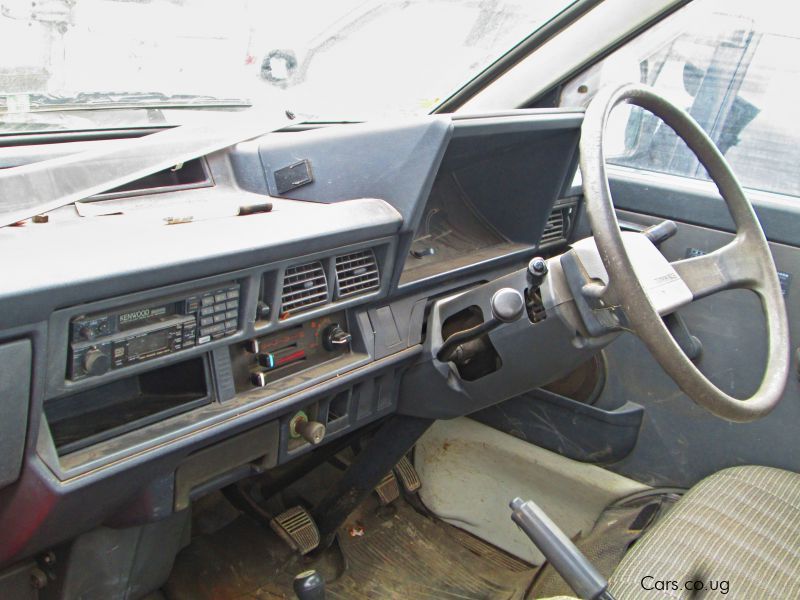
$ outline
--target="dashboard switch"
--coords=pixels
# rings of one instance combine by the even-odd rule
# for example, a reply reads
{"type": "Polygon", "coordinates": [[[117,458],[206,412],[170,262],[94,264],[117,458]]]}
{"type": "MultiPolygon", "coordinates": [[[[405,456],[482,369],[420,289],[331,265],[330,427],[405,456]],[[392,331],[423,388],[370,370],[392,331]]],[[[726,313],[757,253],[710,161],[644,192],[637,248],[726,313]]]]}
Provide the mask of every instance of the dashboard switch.
{"type": "Polygon", "coordinates": [[[346,331],[337,323],[330,326],[328,328],[323,335],[323,344],[326,350],[333,351],[339,347],[349,345],[352,339],[352,335],[346,331]]]}
{"type": "Polygon", "coordinates": [[[251,373],[251,383],[256,387],[266,387],[267,381],[266,374],[261,371],[251,373]]]}
{"type": "Polygon", "coordinates": [[[539,288],[542,284],[549,270],[546,260],[541,257],[534,257],[529,263],[527,268],[528,274],[528,280],[531,288],[539,288]]]}
{"type": "Polygon", "coordinates": [[[313,445],[319,444],[324,438],[326,431],[326,427],[321,423],[314,421],[302,421],[296,425],[296,430],[302,438],[313,445]]]}
{"type": "Polygon", "coordinates": [[[291,438],[302,438],[312,445],[316,445],[320,443],[324,437],[326,432],[326,427],[321,423],[314,421],[310,421],[307,415],[304,411],[298,411],[292,418],[289,423],[289,433],[291,438]]]}
{"type": "Polygon", "coordinates": [[[273,369],[284,366],[306,359],[306,351],[303,349],[298,349],[295,345],[272,352],[266,353],[258,353],[257,358],[258,364],[265,369],[273,369]]]}

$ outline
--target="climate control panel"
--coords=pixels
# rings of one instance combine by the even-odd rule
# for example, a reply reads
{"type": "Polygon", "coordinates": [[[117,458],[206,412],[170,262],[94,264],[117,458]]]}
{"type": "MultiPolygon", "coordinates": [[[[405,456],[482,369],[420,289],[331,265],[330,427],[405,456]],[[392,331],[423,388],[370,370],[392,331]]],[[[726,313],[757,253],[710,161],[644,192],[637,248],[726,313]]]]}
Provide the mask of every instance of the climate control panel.
{"type": "Polygon", "coordinates": [[[231,349],[231,356],[237,392],[245,391],[254,387],[263,387],[274,381],[350,352],[351,336],[347,329],[346,315],[343,311],[310,320],[285,330],[250,340],[231,349]]]}

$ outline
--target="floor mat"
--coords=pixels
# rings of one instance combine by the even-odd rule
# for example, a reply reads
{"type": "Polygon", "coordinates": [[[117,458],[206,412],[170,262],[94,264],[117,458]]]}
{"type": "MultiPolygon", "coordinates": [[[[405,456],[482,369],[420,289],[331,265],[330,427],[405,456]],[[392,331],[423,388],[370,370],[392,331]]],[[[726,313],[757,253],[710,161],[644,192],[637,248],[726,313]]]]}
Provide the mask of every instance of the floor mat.
{"type": "Polygon", "coordinates": [[[246,516],[241,516],[218,531],[197,537],[178,556],[171,577],[164,590],[170,600],[217,600],[294,598],[290,585],[296,573],[315,567],[326,579],[327,598],[338,600],[389,598],[474,600],[485,599],[523,599],[536,569],[446,524],[422,515],[400,499],[389,509],[380,507],[372,497],[351,516],[339,533],[340,549],[332,549],[312,560],[294,556],[269,528],[246,516]]]}
{"type": "MultiPolygon", "coordinates": [[[[649,526],[669,510],[678,497],[672,490],[668,492],[650,492],[620,501],[609,507],[601,514],[591,532],[575,541],[576,545],[605,578],[609,578],[631,544],[635,542],[649,526]]],[[[545,564],[538,574],[528,595],[529,599],[547,598],[559,596],[570,596],[575,594],[551,565],[545,564]]]]}

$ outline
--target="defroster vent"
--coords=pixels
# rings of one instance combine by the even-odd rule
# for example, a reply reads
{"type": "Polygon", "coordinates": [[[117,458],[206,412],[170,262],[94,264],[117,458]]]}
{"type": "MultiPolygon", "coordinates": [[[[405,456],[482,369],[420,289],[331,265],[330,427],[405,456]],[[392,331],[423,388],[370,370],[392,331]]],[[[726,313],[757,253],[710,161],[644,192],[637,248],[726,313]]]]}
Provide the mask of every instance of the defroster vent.
{"type": "Polygon", "coordinates": [[[318,305],[326,303],[328,296],[328,288],[327,281],[321,261],[315,261],[310,263],[287,268],[284,275],[281,299],[281,316],[288,316],[318,305]]]}
{"type": "Polygon", "coordinates": [[[378,289],[380,285],[379,269],[373,249],[366,249],[336,257],[335,262],[337,293],[337,297],[342,298],[364,293],[378,289]]]}
{"type": "Polygon", "coordinates": [[[558,242],[566,242],[571,228],[575,206],[574,202],[569,204],[560,204],[555,206],[548,217],[539,245],[542,246],[558,242]]]}

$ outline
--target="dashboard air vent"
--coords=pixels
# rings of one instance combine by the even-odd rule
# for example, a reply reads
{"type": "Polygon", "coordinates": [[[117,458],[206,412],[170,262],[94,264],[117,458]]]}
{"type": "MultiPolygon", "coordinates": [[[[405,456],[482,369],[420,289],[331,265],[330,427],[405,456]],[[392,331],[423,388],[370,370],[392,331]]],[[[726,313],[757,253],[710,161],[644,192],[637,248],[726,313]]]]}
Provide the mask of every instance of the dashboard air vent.
{"type": "Polygon", "coordinates": [[[213,181],[209,173],[208,168],[203,158],[196,158],[131,182],[92,197],[93,200],[117,198],[132,196],[213,186],[213,181]]]}
{"type": "Polygon", "coordinates": [[[337,296],[341,298],[378,289],[380,285],[379,271],[377,262],[373,250],[367,249],[336,257],[335,261],[337,296]]]}
{"type": "Polygon", "coordinates": [[[539,245],[542,246],[554,243],[566,241],[570,231],[575,208],[575,204],[571,203],[569,204],[560,204],[555,206],[548,217],[539,245]]]}
{"type": "Polygon", "coordinates": [[[281,299],[281,314],[282,318],[327,302],[328,292],[327,281],[323,267],[320,261],[315,261],[310,263],[287,268],[284,275],[281,299]]]}

